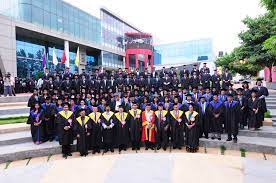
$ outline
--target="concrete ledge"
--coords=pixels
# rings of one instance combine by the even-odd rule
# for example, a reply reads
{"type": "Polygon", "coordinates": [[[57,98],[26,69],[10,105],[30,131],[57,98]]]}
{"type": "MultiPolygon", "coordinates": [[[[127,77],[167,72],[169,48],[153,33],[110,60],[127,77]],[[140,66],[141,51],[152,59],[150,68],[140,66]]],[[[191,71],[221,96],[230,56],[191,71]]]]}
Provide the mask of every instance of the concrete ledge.
{"type": "Polygon", "coordinates": [[[15,144],[19,144],[29,142],[33,141],[32,140],[30,131],[20,131],[22,132],[18,132],[8,133],[0,134],[0,146],[11,145],[15,144]]]}
{"type": "Polygon", "coordinates": [[[17,114],[19,116],[30,112],[30,108],[28,107],[23,107],[21,108],[8,108],[4,109],[6,108],[2,108],[0,109],[0,113],[1,117],[3,115],[15,115],[17,114]]]}
{"type": "Polygon", "coordinates": [[[24,131],[30,131],[30,125],[29,125],[25,123],[19,123],[15,124],[12,124],[0,125],[0,134],[9,133],[24,131]]]}
{"type": "Polygon", "coordinates": [[[29,98],[30,98],[31,94],[26,94],[22,96],[10,96],[6,97],[2,96],[0,98],[0,103],[8,103],[12,102],[10,103],[23,102],[28,102],[29,98]]]}

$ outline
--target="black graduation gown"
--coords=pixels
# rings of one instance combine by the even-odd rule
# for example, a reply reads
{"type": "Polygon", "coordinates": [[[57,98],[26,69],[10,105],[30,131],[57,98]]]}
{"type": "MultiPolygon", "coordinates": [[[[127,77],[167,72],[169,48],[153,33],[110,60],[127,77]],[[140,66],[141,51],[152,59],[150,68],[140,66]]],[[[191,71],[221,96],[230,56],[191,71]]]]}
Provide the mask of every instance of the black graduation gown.
{"type": "Polygon", "coordinates": [[[210,104],[210,131],[214,133],[220,133],[220,135],[223,131],[222,125],[224,121],[224,104],[220,101],[219,100],[216,104],[214,101],[211,101],[210,104]],[[215,116],[218,115],[218,117],[215,116]]]}
{"type": "Polygon", "coordinates": [[[74,117],[73,112],[69,111],[67,112],[67,116],[64,111],[60,111],[57,116],[56,121],[58,133],[59,139],[59,144],[62,145],[69,145],[73,143],[73,121],[74,117]],[[67,126],[70,128],[67,130],[65,130],[64,127],[67,126]]]}
{"type": "Polygon", "coordinates": [[[126,112],[122,113],[124,114],[122,116],[119,112],[115,114],[116,128],[116,142],[118,146],[123,145],[127,146],[129,142],[130,138],[129,127],[129,114],[126,112]],[[124,121],[125,121],[125,124],[121,123],[124,121]]]}
{"type": "Polygon", "coordinates": [[[88,153],[89,138],[90,138],[88,134],[90,129],[91,129],[91,122],[89,117],[87,116],[86,115],[82,121],[81,115],[80,117],[76,118],[73,125],[73,128],[76,135],[79,135],[79,137],[77,137],[77,151],[79,151],[81,155],[84,155],[88,153]]]}
{"type": "Polygon", "coordinates": [[[170,119],[172,130],[172,135],[171,133],[172,139],[173,147],[180,147],[184,145],[184,112],[182,110],[178,110],[178,117],[173,113],[176,111],[172,110],[174,111],[170,111],[170,119]],[[181,122],[178,121],[178,119],[181,119],[181,122]]]}
{"type": "Polygon", "coordinates": [[[256,97],[254,101],[253,98],[249,98],[248,101],[248,128],[258,128],[262,126],[262,117],[259,112],[260,107],[261,109],[261,104],[259,99],[257,98],[256,97]],[[258,113],[257,114],[252,110],[254,109],[258,109],[258,113]]]}
{"type": "Polygon", "coordinates": [[[197,148],[199,145],[199,138],[200,128],[199,113],[198,113],[195,111],[193,111],[192,115],[190,111],[186,111],[184,117],[185,115],[185,120],[186,132],[185,130],[186,136],[186,147],[191,148],[197,148]],[[192,124],[196,124],[191,128],[190,129],[186,126],[192,124]]]}
{"type": "Polygon", "coordinates": [[[44,142],[46,141],[44,125],[43,124],[43,114],[41,110],[39,110],[36,114],[34,110],[33,109],[30,113],[29,118],[28,116],[27,124],[30,124],[31,126],[31,133],[33,142],[44,142]],[[42,122],[38,125],[35,125],[38,121],[42,122]]]}
{"type": "Polygon", "coordinates": [[[161,116],[159,110],[157,110],[156,112],[155,110],[156,119],[155,123],[156,127],[156,137],[155,135],[157,145],[166,148],[168,144],[169,139],[168,134],[168,133],[170,129],[169,121],[168,117],[169,115],[168,111],[164,110],[161,111],[161,116]]]}
{"type": "Polygon", "coordinates": [[[212,88],[216,88],[217,91],[219,91],[220,87],[220,76],[218,75],[212,75],[211,78],[211,82],[212,82],[211,86],[212,88]]]}
{"type": "Polygon", "coordinates": [[[206,138],[207,136],[208,138],[208,133],[210,133],[210,105],[207,101],[205,104],[205,111],[203,108],[203,104],[201,103],[199,103],[200,110],[199,114],[200,128],[200,135],[201,137],[203,132],[206,138]]]}
{"type": "Polygon", "coordinates": [[[102,132],[103,142],[105,145],[110,144],[108,145],[113,145],[115,140],[114,138],[115,136],[115,127],[114,129],[115,123],[114,118],[114,114],[111,110],[109,113],[109,118],[106,114],[106,112],[102,113],[101,118],[102,128],[102,132]],[[110,128],[104,128],[106,127],[112,127],[110,128]]]}
{"type": "Polygon", "coordinates": [[[232,79],[232,77],[231,73],[227,73],[227,76],[226,73],[223,73],[221,79],[223,81],[222,84],[222,88],[228,88],[232,79]]]}
{"type": "MultiPolygon", "coordinates": [[[[259,117],[260,117],[263,122],[264,120],[264,115],[266,111],[267,113],[267,108],[265,98],[263,97],[264,98],[260,97],[263,96],[267,97],[269,95],[268,90],[266,87],[260,86],[262,87],[253,87],[253,89],[259,91],[257,92],[257,96],[259,99],[260,106],[259,110],[258,114],[259,112],[259,117]]],[[[258,124],[261,126],[263,125],[258,124]]]]}
{"type": "Polygon", "coordinates": [[[225,130],[228,135],[234,135],[234,138],[238,133],[239,125],[239,121],[240,107],[238,102],[234,101],[232,101],[231,106],[228,102],[225,102],[225,130]]]}
{"type": "Polygon", "coordinates": [[[28,101],[28,105],[26,106],[30,107],[30,111],[33,110],[36,103],[40,101],[39,100],[38,96],[36,96],[32,95],[29,99],[28,101]]]}
{"type": "Polygon", "coordinates": [[[140,118],[138,118],[136,117],[133,109],[132,108],[129,112],[129,122],[130,134],[130,138],[132,142],[140,142],[141,138],[141,131],[142,127],[141,116],[141,110],[139,109],[137,109],[137,114],[135,114],[140,116],[140,118]]]}
{"type": "Polygon", "coordinates": [[[45,102],[42,106],[43,112],[43,118],[44,116],[43,122],[45,126],[45,129],[47,137],[51,139],[52,138],[54,137],[56,131],[55,128],[55,105],[50,103],[48,106],[45,102]]]}
{"type": "Polygon", "coordinates": [[[240,106],[239,123],[244,126],[247,126],[248,110],[248,99],[244,96],[236,96],[235,98],[235,102],[236,101],[238,102],[240,106]]]}
{"type": "Polygon", "coordinates": [[[93,112],[89,114],[90,119],[91,119],[90,140],[89,148],[95,150],[99,150],[101,148],[102,144],[102,140],[101,123],[101,113],[99,112],[96,113],[96,116],[94,112],[93,112]]]}

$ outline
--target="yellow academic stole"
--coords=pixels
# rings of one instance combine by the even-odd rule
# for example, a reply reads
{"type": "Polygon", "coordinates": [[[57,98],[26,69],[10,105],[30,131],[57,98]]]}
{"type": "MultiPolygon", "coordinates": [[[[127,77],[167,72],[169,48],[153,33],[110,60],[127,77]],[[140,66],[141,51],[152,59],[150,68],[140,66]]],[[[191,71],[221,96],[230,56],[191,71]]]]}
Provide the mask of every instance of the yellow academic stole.
{"type": "Polygon", "coordinates": [[[67,116],[65,112],[66,111],[60,111],[59,114],[67,120],[72,116],[73,112],[69,111],[67,112],[67,116]]]}
{"type": "Polygon", "coordinates": [[[115,115],[116,117],[120,122],[125,121],[128,115],[126,112],[123,112],[123,120],[121,117],[120,112],[117,112],[115,115]]]}
{"type": "Polygon", "coordinates": [[[185,112],[185,115],[187,119],[188,119],[190,123],[193,123],[195,121],[195,117],[199,114],[195,111],[193,111],[192,115],[190,111],[186,111],[188,112],[185,112]]]}
{"type": "Polygon", "coordinates": [[[175,112],[173,109],[171,112],[170,110],[170,114],[177,120],[182,116],[183,112],[184,111],[178,110],[178,114],[176,117],[175,112]]]}
{"type": "Polygon", "coordinates": [[[102,116],[108,121],[109,121],[111,117],[112,117],[114,113],[111,111],[109,113],[109,118],[106,113],[107,112],[102,113],[102,116]]]}
{"type": "Polygon", "coordinates": [[[97,123],[101,115],[101,113],[100,112],[96,112],[96,116],[95,118],[95,113],[93,112],[89,114],[89,117],[96,123],[97,123]]]}
{"type": "MultiPolygon", "coordinates": [[[[132,116],[135,118],[136,117],[134,114],[134,110],[132,109],[130,110],[129,111],[129,112],[131,115],[132,116]]],[[[140,115],[141,114],[141,110],[139,109],[135,110],[137,111],[137,114],[136,115],[140,115]]]]}
{"type": "MultiPolygon", "coordinates": [[[[82,126],[82,123],[81,116],[76,119],[78,123],[82,126]]],[[[89,121],[89,117],[87,116],[85,116],[84,119],[84,125],[89,121]]]]}

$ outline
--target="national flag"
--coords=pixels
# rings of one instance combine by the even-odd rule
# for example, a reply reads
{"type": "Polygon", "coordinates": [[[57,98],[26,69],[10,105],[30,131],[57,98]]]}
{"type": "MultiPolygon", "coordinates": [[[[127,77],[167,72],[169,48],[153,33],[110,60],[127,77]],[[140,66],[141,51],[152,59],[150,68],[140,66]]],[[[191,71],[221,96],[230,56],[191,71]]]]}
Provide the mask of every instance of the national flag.
{"type": "Polygon", "coordinates": [[[66,55],[64,50],[63,52],[61,62],[63,64],[65,64],[66,60],[67,60],[66,55]]]}
{"type": "Polygon", "coordinates": [[[75,64],[78,68],[79,66],[79,47],[78,47],[75,60],[75,64]]]}
{"type": "Polygon", "coordinates": [[[53,48],[53,56],[52,54],[53,58],[52,61],[55,66],[58,65],[58,60],[56,54],[55,48],[53,48]]]}

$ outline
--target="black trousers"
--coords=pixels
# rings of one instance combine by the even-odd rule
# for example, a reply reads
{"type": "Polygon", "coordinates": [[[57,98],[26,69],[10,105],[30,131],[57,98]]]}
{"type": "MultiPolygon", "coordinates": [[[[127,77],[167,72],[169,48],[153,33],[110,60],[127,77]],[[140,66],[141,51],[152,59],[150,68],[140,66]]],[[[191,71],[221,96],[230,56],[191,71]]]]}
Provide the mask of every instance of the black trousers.
{"type": "Polygon", "coordinates": [[[140,142],[138,141],[132,141],[131,144],[132,144],[132,148],[140,148],[140,142]]]}
{"type": "Polygon", "coordinates": [[[71,153],[71,145],[62,145],[62,154],[67,155],[71,153]]]}
{"type": "Polygon", "coordinates": [[[145,142],[145,147],[148,148],[154,148],[155,146],[156,145],[152,142],[149,142],[147,139],[145,142]]]}

